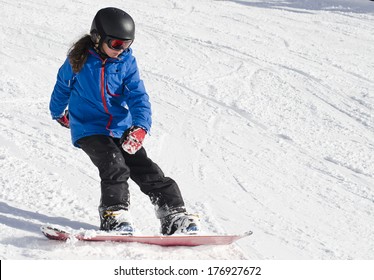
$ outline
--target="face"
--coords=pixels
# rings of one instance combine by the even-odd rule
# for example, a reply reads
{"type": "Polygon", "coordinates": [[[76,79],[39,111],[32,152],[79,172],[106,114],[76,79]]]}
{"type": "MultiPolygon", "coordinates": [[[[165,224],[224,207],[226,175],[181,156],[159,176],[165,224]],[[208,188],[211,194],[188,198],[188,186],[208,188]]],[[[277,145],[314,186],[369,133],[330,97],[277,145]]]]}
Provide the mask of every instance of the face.
{"type": "Polygon", "coordinates": [[[104,42],[102,46],[102,48],[105,54],[106,54],[111,58],[115,58],[119,56],[124,50],[122,49],[117,50],[109,48],[109,46],[104,42]]]}

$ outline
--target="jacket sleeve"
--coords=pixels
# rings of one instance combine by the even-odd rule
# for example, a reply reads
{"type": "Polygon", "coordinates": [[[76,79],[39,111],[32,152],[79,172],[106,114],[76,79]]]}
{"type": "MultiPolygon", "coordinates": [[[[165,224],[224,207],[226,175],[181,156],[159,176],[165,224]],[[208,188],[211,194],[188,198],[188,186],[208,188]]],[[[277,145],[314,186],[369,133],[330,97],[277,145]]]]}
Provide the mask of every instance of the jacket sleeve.
{"type": "Polygon", "coordinates": [[[149,132],[151,127],[152,121],[151,114],[152,116],[151,107],[148,94],[145,89],[143,81],[139,78],[139,71],[137,65],[136,60],[133,56],[129,64],[124,87],[126,102],[128,106],[130,113],[132,117],[132,125],[141,127],[149,132]]]}
{"type": "Polygon", "coordinates": [[[60,68],[58,72],[57,79],[54,89],[51,96],[49,107],[51,113],[52,119],[56,119],[60,118],[63,114],[68,104],[75,77],[75,75],[69,62],[68,57],[60,68]]]}

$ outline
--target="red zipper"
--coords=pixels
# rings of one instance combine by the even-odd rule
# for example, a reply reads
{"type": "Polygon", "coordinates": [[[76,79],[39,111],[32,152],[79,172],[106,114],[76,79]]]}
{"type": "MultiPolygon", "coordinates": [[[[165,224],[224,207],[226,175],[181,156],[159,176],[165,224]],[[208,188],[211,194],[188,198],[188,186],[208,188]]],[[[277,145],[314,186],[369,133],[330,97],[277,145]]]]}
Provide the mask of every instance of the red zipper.
{"type": "Polygon", "coordinates": [[[110,113],[108,109],[108,108],[105,96],[105,67],[106,59],[104,59],[103,61],[102,59],[101,72],[101,84],[100,88],[101,92],[101,96],[105,112],[109,115],[109,120],[106,126],[106,128],[110,133],[111,136],[113,136],[113,134],[111,130],[110,131],[110,126],[112,122],[113,117],[110,113]]]}
{"type": "Polygon", "coordinates": [[[119,97],[120,95],[119,94],[111,93],[108,86],[108,83],[106,83],[106,87],[107,93],[111,96],[115,97],[119,97]]]}

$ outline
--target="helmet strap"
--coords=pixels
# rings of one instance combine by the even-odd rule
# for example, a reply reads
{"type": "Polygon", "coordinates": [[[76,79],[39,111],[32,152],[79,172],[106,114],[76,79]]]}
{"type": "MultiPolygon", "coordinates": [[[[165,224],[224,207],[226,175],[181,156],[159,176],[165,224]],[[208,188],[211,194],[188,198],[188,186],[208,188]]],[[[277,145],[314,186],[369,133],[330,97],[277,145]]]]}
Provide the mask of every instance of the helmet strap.
{"type": "Polygon", "coordinates": [[[98,45],[101,39],[101,36],[96,32],[91,32],[91,39],[95,46],[98,45]]]}
{"type": "Polygon", "coordinates": [[[91,39],[94,45],[94,48],[97,53],[103,58],[107,58],[109,56],[104,52],[102,50],[102,45],[104,41],[104,38],[101,38],[101,37],[98,33],[94,32],[92,33],[91,34],[91,39]]]}

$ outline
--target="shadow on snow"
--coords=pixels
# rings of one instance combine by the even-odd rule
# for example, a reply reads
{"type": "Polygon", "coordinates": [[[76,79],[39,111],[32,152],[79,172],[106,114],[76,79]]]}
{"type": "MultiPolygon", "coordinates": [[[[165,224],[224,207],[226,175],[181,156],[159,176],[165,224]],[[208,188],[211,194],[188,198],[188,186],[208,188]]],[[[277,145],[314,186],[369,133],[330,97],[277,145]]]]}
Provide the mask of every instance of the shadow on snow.
{"type": "Polygon", "coordinates": [[[3,202],[0,202],[0,223],[8,226],[14,228],[35,233],[40,233],[40,226],[44,224],[56,224],[73,228],[77,229],[82,228],[98,229],[98,227],[90,224],[81,222],[73,221],[69,219],[62,217],[57,217],[49,216],[42,214],[13,207],[3,202]],[[13,216],[12,217],[1,215],[1,213],[13,216]]]}

